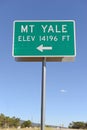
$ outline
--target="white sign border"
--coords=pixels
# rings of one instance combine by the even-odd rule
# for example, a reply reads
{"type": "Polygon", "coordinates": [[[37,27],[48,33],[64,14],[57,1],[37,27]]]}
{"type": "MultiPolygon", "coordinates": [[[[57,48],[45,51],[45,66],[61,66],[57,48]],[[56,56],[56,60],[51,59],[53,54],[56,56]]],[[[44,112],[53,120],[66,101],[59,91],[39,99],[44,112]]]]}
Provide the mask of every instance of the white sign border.
{"type": "Polygon", "coordinates": [[[65,56],[66,58],[71,57],[72,58],[76,56],[76,29],[75,20],[15,20],[13,23],[13,39],[12,52],[12,56],[16,58],[16,57],[23,58],[21,57],[25,58],[24,57],[28,58],[29,57],[31,58],[34,57],[32,58],[36,57],[34,58],[45,57],[49,58],[53,57],[51,58],[55,57],[53,58],[57,57],[55,58],[62,57],[64,58],[65,56]],[[37,56],[39,55],[30,56],[28,56],[30,55],[26,56],[22,55],[24,56],[20,55],[22,56],[19,55],[15,56],[14,53],[14,39],[15,35],[14,37],[15,31],[15,23],[18,22],[73,22],[74,24],[74,53],[75,51],[74,55],[52,55],[48,56],[50,55],[45,56],[43,55],[39,56],[41,55],[37,56]]]}

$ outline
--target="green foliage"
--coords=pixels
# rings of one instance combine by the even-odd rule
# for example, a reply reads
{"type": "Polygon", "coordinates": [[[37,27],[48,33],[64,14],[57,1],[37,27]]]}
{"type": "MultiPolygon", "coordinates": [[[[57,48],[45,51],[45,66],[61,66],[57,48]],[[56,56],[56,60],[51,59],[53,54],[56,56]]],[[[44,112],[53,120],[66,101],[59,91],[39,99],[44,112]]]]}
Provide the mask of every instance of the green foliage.
{"type": "Polygon", "coordinates": [[[46,127],[51,127],[48,125],[46,125],[46,127]]]}
{"type": "Polygon", "coordinates": [[[26,127],[30,127],[32,123],[31,122],[30,120],[26,121],[24,121],[21,125],[20,122],[21,122],[19,118],[12,117],[11,119],[10,117],[3,115],[5,114],[0,114],[0,127],[3,128],[13,128],[11,127],[17,128],[19,126],[23,127],[22,128],[26,127]]]}
{"type": "Polygon", "coordinates": [[[31,121],[29,119],[28,121],[24,121],[21,126],[23,128],[32,126],[31,125],[31,121]]]}
{"type": "Polygon", "coordinates": [[[5,122],[5,118],[4,114],[1,114],[0,117],[0,127],[4,127],[5,122]]]}
{"type": "Polygon", "coordinates": [[[13,117],[11,118],[7,116],[3,115],[5,114],[0,114],[0,127],[5,128],[11,127],[15,127],[15,128],[19,126],[20,124],[20,119],[18,118],[13,117]]]}
{"type": "Polygon", "coordinates": [[[69,128],[78,129],[87,129],[87,123],[81,122],[73,122],[69,124],[69,128]]]}

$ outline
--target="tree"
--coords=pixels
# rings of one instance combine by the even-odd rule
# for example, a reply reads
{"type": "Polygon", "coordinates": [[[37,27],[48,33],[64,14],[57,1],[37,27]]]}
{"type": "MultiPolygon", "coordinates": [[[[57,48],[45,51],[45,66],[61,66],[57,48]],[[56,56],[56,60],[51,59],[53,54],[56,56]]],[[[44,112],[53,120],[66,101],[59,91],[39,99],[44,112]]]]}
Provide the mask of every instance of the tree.
{"type": "Polygon", "coordinates": [[[69,124],[69,128],[80,129],[80,128],[84,129],[85,127],[85,123],[83,122],[73,122],[69,124]]]}
{"type": "Polygon", "coordinates": [[[5,118],[4,114],[0,114],[0,127],[4,127],[5,125],[5,118]]]}
{"type": "Polygon", "coordinates": [[[18,127],[20,124],[20,119],[18,118],[13,117],[11,118],[7,116],[3,115],[5,114],[0,114],[0,127],[4,128],[13,127],[18,127]]]}
{"type": "Polygon", "coordinates": [[[23,128],[32,126],[31,125],[31,121],[29,119],[28,121],[24,121],[21,126],[23,128]]]}

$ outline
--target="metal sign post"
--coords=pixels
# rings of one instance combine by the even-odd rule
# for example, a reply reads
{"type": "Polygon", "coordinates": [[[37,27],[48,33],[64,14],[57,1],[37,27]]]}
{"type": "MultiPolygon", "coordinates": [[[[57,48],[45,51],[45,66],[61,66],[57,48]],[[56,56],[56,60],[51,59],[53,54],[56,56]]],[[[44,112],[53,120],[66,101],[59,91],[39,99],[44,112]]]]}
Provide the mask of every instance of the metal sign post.
{"type": "Polygon", "coordinates": [[[45,96],[46,82],[46,58],[44,56],[42,63],[42,88],[41,92],[42,90],[41,95],[41,130],[44,130],[45,126],[45,96]]]}
{"type": "Polygon", "coordinates": [[[54,62],[60,61],[58,62],[65,61],[73,61],[73,59],[76,55],[76,44],[75,25],[75,21],[73,20],[24,20],[20,20],[18,21],[14,21],[13,36],[13,45],[12,54],[16,59],[16,61],[41,61],[42,63],[42,77],[41,102],[41,130],[44,130],[45,126],[45,98],[46,80],[46,61],[52,61],[50,62],[56,61],[54,62]]]}

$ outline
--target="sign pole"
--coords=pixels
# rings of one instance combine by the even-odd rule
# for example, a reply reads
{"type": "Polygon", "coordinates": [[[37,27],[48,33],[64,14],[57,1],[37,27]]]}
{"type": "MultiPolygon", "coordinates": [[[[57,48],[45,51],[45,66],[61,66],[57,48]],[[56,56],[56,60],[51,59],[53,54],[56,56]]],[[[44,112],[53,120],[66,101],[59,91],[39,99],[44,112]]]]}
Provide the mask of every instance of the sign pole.
{"type": "Polygon", "coordinates": [[[41,92],[42,90],[41,95],[41,130],[44,130],[45,126],[45,96],[46,82],[46,57],[44,57],[42,63],[42,88],[41,92]]]}

